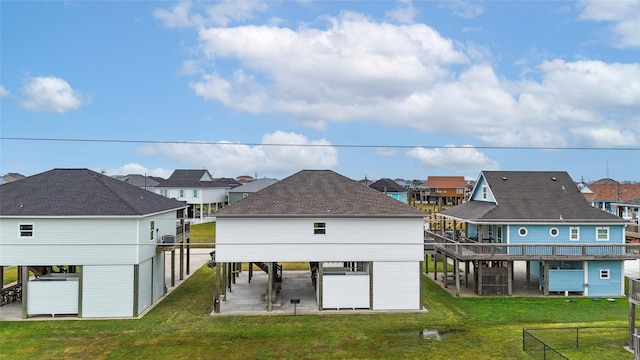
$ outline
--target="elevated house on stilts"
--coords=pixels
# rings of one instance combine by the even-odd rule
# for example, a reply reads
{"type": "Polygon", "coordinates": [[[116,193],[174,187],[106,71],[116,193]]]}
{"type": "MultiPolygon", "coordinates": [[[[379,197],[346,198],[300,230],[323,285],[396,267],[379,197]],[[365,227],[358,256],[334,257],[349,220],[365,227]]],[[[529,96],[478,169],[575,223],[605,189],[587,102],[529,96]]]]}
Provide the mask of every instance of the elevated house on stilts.
{"type": "Polygon", "coordinates": [[[465,264],[464,278],[472,280],[474,293],[481,295],[513,295],[514,263],[518,262],[526,268],[526,282],[536,284],[541,295],[553,294],[598,297],[624,296],[624,260],[640,258],[638,244],[625,244],[625,226],[629,223],[623,219],[590,206],[574,182],[566,172],[554,171],[542,172],[482,171],[468,201],[438,213],[441,231],[427,232],[435,241],[434,245],[436,253],[446,261],[452,260],[455,274],[450,275],[455,282],[456,294],[460,293],[461,264],[465,264]]]}

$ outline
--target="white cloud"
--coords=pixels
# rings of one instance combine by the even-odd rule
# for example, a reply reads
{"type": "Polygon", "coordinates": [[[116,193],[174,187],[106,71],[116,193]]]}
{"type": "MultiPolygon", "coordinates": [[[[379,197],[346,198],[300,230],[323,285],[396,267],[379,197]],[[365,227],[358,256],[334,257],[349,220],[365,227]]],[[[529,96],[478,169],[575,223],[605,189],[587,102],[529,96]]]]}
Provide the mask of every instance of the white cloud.
{"type": "MultiPolygon", "coordinates": [[[[625,143],[640,139],[637,123],[640,106],[640,64],[607,63],[588,59],[570,62],[560,59],[554,59],[531,65],[521,79],[512,80],[499,76],[490,64],[494,59],[488,48],[471,43],[461,44],[444,37],[426,24],[399,25],[375,21],[359,13],[343,12],[335,17],[326,17],[326,28],[305,26],[295,29],[274,26],[202,27],[198,33],[201,55],[188,67],[194,75],[190,85],[195,94],[209,101],[214,101],[236,110],[253,114],[283,114],[301,124],[319,129],[329,128],[331,122],[374,121],[387,126],[411,128],[434,134],[456,134],[474,138],[485,144],[499,146],[536,146],[540,147],[595,146],[592,138],[572,129],[597,128],[604,122],[625,143]],[[204,72],[204,68],[216,70],[204,72]]],[[[617,146],[621,144],[597,142],[598,146],[617,146]]]]}
{"type": "Polygon", "coordinates": [[[481,1],[474,0],[472,1],[465,1],[453,0],[451,1],[447,1],[441,2],[441,6],[449,8],[454,15],[467,19],[471,19],[479,16],[484,13],[484,7],[481,1]]]}
{"type": "Polygon", "coordinates": [[[94,168],[93,170],[97,172],[103,172],[109,176],[118,175],[140,174],[141,175],[161,177],[166,179],[174,172],[171,170],[160,168],[150,169],[140,164],[136,163],[129,163],[122,166],[115,168],[94,168]]]}
{"type": "Polygon", "coordinates": [[[200,2],[182,1],[168,10],[164,9],[156,9],[152,15],[162,22],[165,27],[172,28],[186,28],[193,27],[198,28],[211,25],[220,26],[226,26],[232,22],[241,22],[252,19],[255,12],[261,12],[268,9],[267,3],[260,1],[221,1],[211,5],[205,2],[200,2]],[[204,14],[195,13],[196,10],[204,12],[204,14]]]}
{"type": "Polygon", "coordinates": [[[415,18],[419,13],[418,9],[414,7],[411,0],[401,0],[398,7],[386,13],[388,19],[395,21],[399,23],[413,23],[415,18]]]}
{"type": "Polygon", "coordinates": [[[26,109],[32,111],[52,112],[63,113],[67,111],[76,109],[92,100],[88,97],[84,98],[78,91],[71,88],[70,84],[61,78],[50,76],[46,77],[31,77],[27,79],[22,90],[24,99],[20,104],[26,109]]]}
{"type": "Polygon", "coordinates": [[[583,0],[580,5],[581,11],[579,18],[584,20],[588,20],[609,23],[608,29],[612,35],[614,46],[625,48],[632,47],[640,47],[640,1],[599,1],[583,0]]]}
{"type": "Polygon", "coordinates": [[[208,143],[180,143],[152,144],[139,149],[139,153],[148,156],[163,156],[171,159],[188,163],[190,167],[201,168],[206,168],[214,173],[216,177],[234,177],[240,174],[256,172],[273,176],[287,175],[302,169],[331,169],[338,165],[338,151],[325,139],[311,140],[302,135],[288,132],[277,131],[263,135],[261,144],[255,145],[239,144],[226,141],[220,141],[214,144],[208,143]]]}
{"type": "Polygon", "coordinates": [[[10,95],[10,92],[3,87],[5,86],[0,85],[0,98],[5,97],[10,95]]]}
{"type": "Polygon", "coordinates": [[[421,165],[429,169],[442,169],[450,171],[470,173],[474,171],[478,173],[482,170],[498,170],[500,167],[496,161],[492,160],[471,145],[464,145],[460,148],[453,145],[448,145],[443,148],[428,149],[421,147],[417,147],[405,152],[408,157],[418,160],[421,165]]]}

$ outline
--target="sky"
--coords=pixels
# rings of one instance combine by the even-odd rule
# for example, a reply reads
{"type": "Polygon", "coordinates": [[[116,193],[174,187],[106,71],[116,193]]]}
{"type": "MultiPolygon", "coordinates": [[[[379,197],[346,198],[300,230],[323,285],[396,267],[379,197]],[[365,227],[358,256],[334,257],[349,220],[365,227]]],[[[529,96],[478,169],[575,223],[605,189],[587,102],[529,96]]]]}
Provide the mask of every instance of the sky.
{"type": "Polygon", "coordinates": [[[482,170],[533,171],[567,171],[575,181],[593,181],[607,177],[622,181],[640,181],[640,1],[229,1],[4,1],[0,2],[0,176],[13,171],[28,176],[56,168],[87,168],[116,176],[133,173],[167,177],[176,169],[208,169],[214,177],[252,176],[282,178],[304,169],[330,169],[353,179],[399,178],[423,180],[436,175],[477,177],[482,170]]]}

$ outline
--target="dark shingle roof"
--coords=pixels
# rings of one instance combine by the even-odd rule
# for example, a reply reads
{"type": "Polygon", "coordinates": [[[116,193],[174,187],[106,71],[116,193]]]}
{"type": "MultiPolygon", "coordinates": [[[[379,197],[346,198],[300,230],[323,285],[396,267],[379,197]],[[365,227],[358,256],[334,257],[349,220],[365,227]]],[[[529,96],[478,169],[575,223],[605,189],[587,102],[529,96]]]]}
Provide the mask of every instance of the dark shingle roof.
{"type": "Polygon", "coordinates": [[[410,217],[424,217],[423,212],[341,175],[329,170],[303,170],[259,191],[254,194],[216,212],[216,216],[220,217],[233,216],[315,216],[331,217],[338,216],[387,216],[410,217]]]}
{"type": "Polygon", "coordinates": [[[229,193],[241,193],[245,192],[248,193],[254,193],[279,181],[277,179],[265,178],[260,178],[262,179],[257,179],[249,183],[246,183],[231,190],[229,190],[229,193]]]}
{"type": "Polygon", "coordinates": [[[480,201],[470,201],[443,211],[440,214],[470,221],[490,221],[507,223],[512,222],[540,222],[559,223],[568,222],[593,223],[604,222],[609,223],[626,222],[620,218],[590,206],[574,182],[566,172],[534,172],[502,171],[483,171],[482,175],[486,179],[495,198],[497,204],[480,201]]]}
{"type": "Polygon", "coordinates": [[[53,169],[18,181],[0,185],[0,216],[131,216],[152,214],[185,207],[184,203],[164,197],[105,175],[86,169],[53,169]]]}
{"type": "Polygon", "coordinates": [[[370,185],[370,187],[380,192],[401,193],[405,193],[408,191],[400,185],[394,181],[388,178],[382,178],[370,185]]]}
{"type": "Polygon", "coordinates": [[[211,187],[219,187],[214,182],[207,170],[201,169],[197,170],[175,170],[169,178],[156,186],[157,188],[168,187],[188,187],[192,188],[211,187]],[[200,181],[203,179],[212,179],[210,180],[200,181]]]}

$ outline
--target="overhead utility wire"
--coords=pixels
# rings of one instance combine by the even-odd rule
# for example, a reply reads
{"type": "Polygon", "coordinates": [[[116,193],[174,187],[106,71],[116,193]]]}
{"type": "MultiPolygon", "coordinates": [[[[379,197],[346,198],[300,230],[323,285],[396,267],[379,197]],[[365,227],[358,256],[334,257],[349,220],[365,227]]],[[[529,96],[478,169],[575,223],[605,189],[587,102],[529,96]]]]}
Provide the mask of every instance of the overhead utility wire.
{"type": "MultiPolygon", "coordinates": [[[[435,149],[450,149],[448,148],[463,149],[467,146],[424,145],[381,145],[359,144],[300,144],[278,143],[260,143],[238,142],[187,141],[144,140],[103,139],[54,138],[18,137],[0,137],[0,140],[15,141],[83,142],[104,143],[131,143],[154,144],[177,144],[200,145],[248,146],[277,146],[300,147],[323,147],[346,148],[415,148],[417,147],[435,149]]],[[[640,147],[576,147],[532,146],[470,146],[467,148],[480,149],[513,150],[593,150],[624,151],[640,151],[640,147]]]]}

